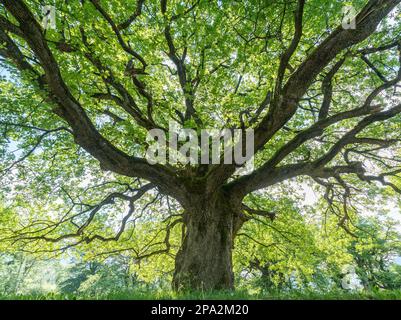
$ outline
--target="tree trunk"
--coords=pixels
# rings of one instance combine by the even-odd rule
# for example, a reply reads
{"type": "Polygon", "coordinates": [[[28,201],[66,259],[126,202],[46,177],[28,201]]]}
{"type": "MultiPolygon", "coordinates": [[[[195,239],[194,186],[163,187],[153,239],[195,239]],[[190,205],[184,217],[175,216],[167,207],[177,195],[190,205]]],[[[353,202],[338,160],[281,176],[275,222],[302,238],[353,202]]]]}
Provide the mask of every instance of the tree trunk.
{"type": "Polygon", "coordinates": [[[186,230],[182,245],[176,257],[174,278],[173,279],[173,288],[176,290],[230,290],[234,288],[234,281],[232,261],[233,237],[235,231],[233,227],[235,215],[231,209],[227,200],[219,197],[209,198],[205,197],[202,199],[191,200],[191,205],[186,209],[185,220],[185,224],[186,230]]]}

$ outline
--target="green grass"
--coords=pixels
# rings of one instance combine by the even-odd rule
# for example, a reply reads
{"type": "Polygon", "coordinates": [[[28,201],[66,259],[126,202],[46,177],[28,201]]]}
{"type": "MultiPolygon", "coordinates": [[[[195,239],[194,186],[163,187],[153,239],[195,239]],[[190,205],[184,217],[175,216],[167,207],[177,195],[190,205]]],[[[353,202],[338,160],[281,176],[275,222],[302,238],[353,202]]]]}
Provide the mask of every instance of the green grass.
{"type": "Polygon", "coordinates": [[[262,294],[250,294],[245,291],[225,292],[194,292],[182,294],[171,292],[140,292],[136,291],[128,292],[119,292],[103,295],[66,295],[49,293],[45,294],[18,295],[6,296],[0,296],[0,300],[401,300],[401,291],[388,291],[386,290],[374,292],[355,292],[333,291],[322,293],[310,291],[298,291],[294,290],[290,292],[273,292],[262,294]]]}

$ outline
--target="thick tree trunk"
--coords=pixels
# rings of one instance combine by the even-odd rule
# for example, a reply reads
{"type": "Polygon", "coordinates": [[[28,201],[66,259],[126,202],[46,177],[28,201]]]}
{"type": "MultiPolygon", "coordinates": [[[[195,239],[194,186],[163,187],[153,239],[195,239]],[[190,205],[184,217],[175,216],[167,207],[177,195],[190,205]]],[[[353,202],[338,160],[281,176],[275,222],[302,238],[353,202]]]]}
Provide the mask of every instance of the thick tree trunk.
{"type": "Polygon", "coordinates": [[[173,283],[173,289],[178,290],[230,290],[234,288],[234,280],[232,262],[233,234],[235,233],[234,223],[235,217],[226,199],[220,198],[212,199],[204,197],[191,202],[190,208],[186,208],[187,213],[185,219],[186,233],[180,250],[177,255],[173,283]]]}

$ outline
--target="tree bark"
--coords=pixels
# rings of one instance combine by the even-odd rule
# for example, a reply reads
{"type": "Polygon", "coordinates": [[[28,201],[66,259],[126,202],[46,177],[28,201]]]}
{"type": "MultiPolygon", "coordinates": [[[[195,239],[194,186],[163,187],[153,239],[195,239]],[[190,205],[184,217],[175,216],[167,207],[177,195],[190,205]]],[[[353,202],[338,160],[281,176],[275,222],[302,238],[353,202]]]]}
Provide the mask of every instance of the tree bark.
{"type": "Polygon", "coordinates": [[[234,280],[232,260],[233,241],[236,230],[235,223],[237,216],[230,206],[230,202],[226,198],[217,196],[211,197],[195,197],[190,202],[186,209],[185,218],[185,235],[180,249],[176,256],[174,277],[173,278],[173,288],[180,291],[191,290],[203,290],[207,291],[216,290],[230,290],[234,288],[234,280]]]}

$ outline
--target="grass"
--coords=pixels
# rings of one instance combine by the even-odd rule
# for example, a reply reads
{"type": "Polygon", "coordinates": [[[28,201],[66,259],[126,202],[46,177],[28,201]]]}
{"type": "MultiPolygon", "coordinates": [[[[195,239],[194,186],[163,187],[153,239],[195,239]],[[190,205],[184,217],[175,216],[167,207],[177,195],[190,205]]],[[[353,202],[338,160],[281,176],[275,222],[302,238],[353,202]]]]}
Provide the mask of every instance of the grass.
{"type": "Polygon", "coordinates": [[[205,292],[177,293],[165,291],[155,292],[142,292],[138,291],[126,292],[118,292],[107,294],[87,295],[59,294],[55,293],[22,295],[0,296],[0,300],[401,300],[401,291],[391,291],[385,290],[373,292],[356,292],[334,291],[327,292],[301,291],[294,290],[289,292],[272,292],[261,294],[250,294],[246,291],[224,292],[205,292]]]}

